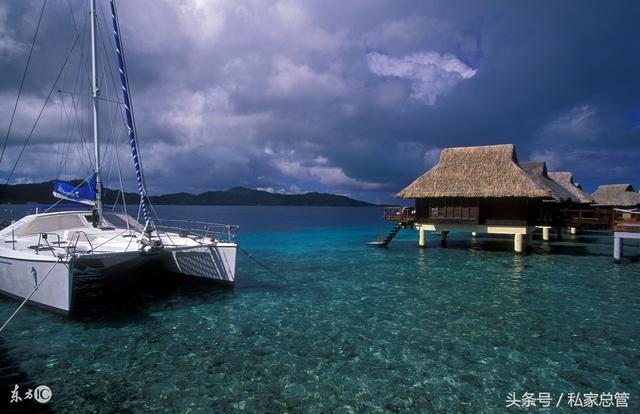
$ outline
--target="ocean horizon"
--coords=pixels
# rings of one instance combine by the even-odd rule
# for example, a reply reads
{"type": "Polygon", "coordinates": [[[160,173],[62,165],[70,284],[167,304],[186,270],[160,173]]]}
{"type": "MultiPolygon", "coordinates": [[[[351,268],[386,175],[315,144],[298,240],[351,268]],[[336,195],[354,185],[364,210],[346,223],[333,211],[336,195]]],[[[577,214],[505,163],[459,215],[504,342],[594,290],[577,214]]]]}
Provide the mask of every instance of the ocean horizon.
{"type": "MultiPolygon", "coordinates": [[[[548,393],[556,411],[572,411],[567,394],[628,395],[629,412],[638,412],[640,360],[640,243],[628,241],[622,265],[612,264],[613,237],[605,233],[585,232],[544,243],[538,234],[526,255],[513,255],[513,238],[451,233],[445,249],[436,236],[429,237],[425,249],[418,248],[416,230],[402,230],[386,249],[365,245],[392,227],[383,221],[380,207],[155,206],[160,217],[240,225],[238,243],[251,257],[238,251],[236,286],[232,289],[180,282],[161,274],[130,274],[132,288],[101,291],[85,302],[77,315],[65,317],[29,306],[24,307],[0,336],[1,384],[0,407],[6,410],[45,408],[36,404],[10,404],[11,392],[17,384],[21,391],[46,384],[54,395],[46,408],[56,412],[107,412],[148,411],[199,412],[507,412],[510,399],[548,393]]],[[[0,319],[6,319],[20,302],[0,296],[0,319]]]]}

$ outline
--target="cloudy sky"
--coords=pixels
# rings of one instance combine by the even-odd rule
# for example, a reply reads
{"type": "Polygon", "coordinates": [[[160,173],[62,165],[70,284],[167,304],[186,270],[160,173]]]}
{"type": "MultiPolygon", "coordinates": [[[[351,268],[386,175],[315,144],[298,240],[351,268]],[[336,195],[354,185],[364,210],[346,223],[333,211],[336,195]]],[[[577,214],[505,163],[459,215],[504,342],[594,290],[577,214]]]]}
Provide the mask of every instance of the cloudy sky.
{"type": "MultiPolygon", "coordinates": [[[[631,183],[640,188],[640,3],[632,1],[402,1],[360,0],[324,1],[266,0],[137,0],[120,2],[119,9],[145,171],[151,194],[185,191],[194,193],[239,185],[289,193],[319,191],[343,194],[371,201],[384,202],[436,162],[442,147],[507,143],[516,143],[519,160],[545,160],[552,171],[571,171],[589,192],[600,183],[631,183]]],[[[84,141],[89,135],[86,72],[81,63],[86,53],[86,0],[48,2],[0,170],[0,178],[4,183],[66,58],[71,56],[9,182],[13,183],[83,176],[89,167],[84,141]]],[[[43,1],[11,0],[0,3],[0,140],[4,140],[43,1]]],[[[117,113],[105,101],[101,129],[105,138],[105,173],[111,186],[117,186],[114,148],[118,148],[128,189],[135,189],[117,113]],[[110,145],[120,139],[120,147],[110,145]]],[[[107,20],[101,20],[104,43],[100,63],[106,70],[113,59],[107,20]]],[[[110,75],[101,77],[102,97],[117,100],[110,75]]]]}

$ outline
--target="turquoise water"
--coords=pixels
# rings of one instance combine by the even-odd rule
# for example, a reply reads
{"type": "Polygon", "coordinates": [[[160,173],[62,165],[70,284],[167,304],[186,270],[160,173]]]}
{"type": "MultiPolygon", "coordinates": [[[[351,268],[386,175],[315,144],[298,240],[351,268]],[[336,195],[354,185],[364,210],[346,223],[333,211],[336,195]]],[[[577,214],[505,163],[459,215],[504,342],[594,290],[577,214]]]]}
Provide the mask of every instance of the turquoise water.
{"type": "MultiPolygon", "coordinates": [[[[71,320],[32,308],[25,308],[0,337],[1,386],[0,407],[8,404],[14,383],[24,389],[46,383],[55,395],[47,406],[57,412],[124,412],[128,411],[211,412],[505,412],[508,394],[550,392],[555,399],[562,393],[630,393],[628,413],[640,411],[640,244],[628,243],[624,252],[630,256],[620,265],[612,264],[612,238],[596,234],[565,235],[562,242],[536,240],[529,255],[513,256],[511,240],[453,234],[445,250],[434,236],[423,251],[417,248],[417,232],[404,229],[387,250],[362,244],[375,238],[382,221],[379,208],[211,207],[159,207],[159,214],[238,223],[241,227],[240,244],[264,263],[288,279],[286,283],[240,254],[235,290],[153,281],[154,287],[136,287],[126,292],[109,292],[71,320]]],[[[9,315],[18,303],[1,298],[0,315],[9,315]]],[[[515,409],[519,411],[580,411],[563,403],[558,409],[515,409]]]]}

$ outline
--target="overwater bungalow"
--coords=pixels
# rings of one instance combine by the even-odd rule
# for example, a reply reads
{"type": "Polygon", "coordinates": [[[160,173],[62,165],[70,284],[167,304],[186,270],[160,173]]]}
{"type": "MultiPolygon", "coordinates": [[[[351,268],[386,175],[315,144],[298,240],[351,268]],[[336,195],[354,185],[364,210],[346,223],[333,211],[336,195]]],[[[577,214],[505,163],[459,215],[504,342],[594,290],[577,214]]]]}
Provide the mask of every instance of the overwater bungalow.
{"type": "Polygon", "coordinates": [[[560,185],[567,191],[572,194],[572,200],[573,204],[578,205],[587,205],[593,203],[593,198],[586,192],[582,189],[581,185],[574,182],[573,175],[571,172],[548,172],[548,177],[560,185]]]}
{"type": "Polygon", "coordinates": [[[536,219],[536,228],[542,229],[542,234],[543,240],[549,240],[550,229],[556,227],[561,232],[560,211],[569,207],[575,202],[579,202],[578,198],[558,183],[549,177],[545,161],[532,161],[534,162],[519,163],[520,167],[539,185],[548,188],[553,195],[553,199],[544,200],[542,207],[538,209],[538,216],[536,219]]]}
{"type": "Polygon", "coordinates": [[[562,198],[547,185],[540,183],[541,179],[535,179],[518,165],[515,147],[511,144],[471,147],[449,148],[442,150],[438,163],[395,196],[404,199],[415,199],[415,221],[413,225],[419,232],[419,246],[425,247],[425,232],[439,232],[444,240],[449,231],[457,231],[474,233],[507,234],[514,236],[514,250],[519,253],[523,251],[524,241],[528,239],[546,213],[546,202],[558,202],[562,198]]]}
{"type": "Polygon", "coordinates": [[[574,196],[573,201],[571,206],[560,210],[558,219],[561,226],[570,228],[573,234],[580,229],[603,230],[610,230],[612,223],[612,217],[610,209],[601,207],[594,205],[594,201],[593,197],[582,189],[580,185],[575,183],[571,172],[549,172],[549,177],[561,185],[574,196]]]}
{"type": "Polygon", "coordinates": [[[620,262],[622,255],[624,239],[640,239],[640,213],[638,208],[640,207],[640,193],[636,192],[630,184],[616,184],[612,185],[600,185],[592,195],[598,207],[610,209],[612,218],[612,229],[614,237],[614,262],[620,262]]]}
{"type": "Polygon", "coordinates": [[[631,184],[613,184],[611,185],[600,185],[592,195],[596,205],[604,207],[615,208],[631,208],[640,207],[640,193],[636,192],[631,184]]]}

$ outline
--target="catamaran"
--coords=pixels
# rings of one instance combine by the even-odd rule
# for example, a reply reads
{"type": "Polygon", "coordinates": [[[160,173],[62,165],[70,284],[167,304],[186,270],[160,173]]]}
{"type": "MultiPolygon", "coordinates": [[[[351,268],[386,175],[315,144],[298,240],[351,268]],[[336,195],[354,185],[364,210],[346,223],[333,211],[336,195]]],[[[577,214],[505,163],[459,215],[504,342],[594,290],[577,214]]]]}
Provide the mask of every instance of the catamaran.
{"type": "Polygon", "coordinates": [[[98,38],[97,27],[96,0],[89,0],[91,60],[91,97],[94,156],[93,162],[94,172],[79,185],[55,180],[53,194],[58,198],[91,206],[89,210],[49,211],[28,215],[12,223],[0,231],[0,291],[22,301],[68,314],[73,308],[76,287],[90,279],[135,277],[136,269],[151,263],[161,266],[164,270],[189,277],[203,279],[233,286],[235,278],[237,245],[235,241],[237,226],[205,223],[169,223],[159,220],[148,200],[140,156],[116,8],[114,1],[110,0],[111,17],[116,58],[122,92],[121,102],[139,195],[139,222],[125,212],[117,212],[103,206],[100,135],[98,106],[101,99],[96,55],[98,38]]]}

